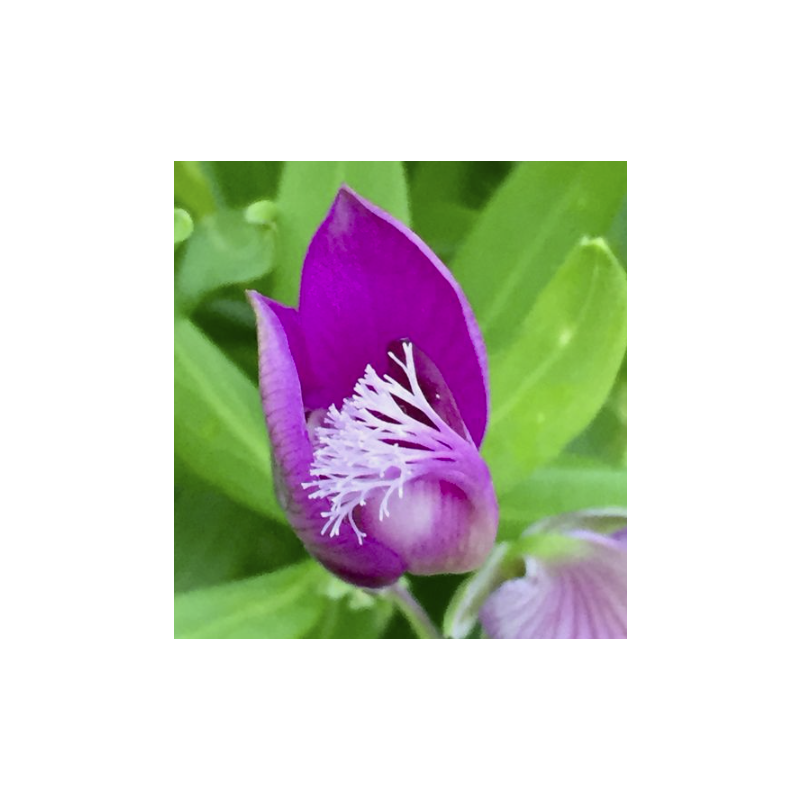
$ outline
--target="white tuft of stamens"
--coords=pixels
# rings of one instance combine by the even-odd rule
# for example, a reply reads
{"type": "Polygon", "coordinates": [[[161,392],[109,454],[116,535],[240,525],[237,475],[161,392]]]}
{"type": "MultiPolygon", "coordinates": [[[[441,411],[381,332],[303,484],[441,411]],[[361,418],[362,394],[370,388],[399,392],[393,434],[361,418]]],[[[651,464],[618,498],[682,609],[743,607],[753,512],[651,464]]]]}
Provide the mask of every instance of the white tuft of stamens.
{"type": "Polygon", "coordinates": [[[327,520],[321,533],[338,536],[343,522],[349,521],[361,545],[366,534],[357,526],[353,514],[357,507],[365,505],[369,497],[380,495],[379,520],[389,516],[388,500],[395,494],[402,499],[404,483],[424,473],[426,464],[433,460],[454,462],[456,449],[465,444],[464,440],[444,422],[426,399],[418,382],[410,343],[403,342],[403,361],[390,352],[389,356],[402,368],[408,379],[410,390],[388,376],[379,377],[370,364],[355,386],[353,396],[344,401],[340,411],[331,405],[321,426],[316,429],[314,457],[310,472],[314,479],[301,485],[305,488],[313,488],[310,498],[328,498],[332,507],[321,514],[327,520]],[[399,401],[422,412],[434,427],[409,416],[401,407],[399,401]]]}

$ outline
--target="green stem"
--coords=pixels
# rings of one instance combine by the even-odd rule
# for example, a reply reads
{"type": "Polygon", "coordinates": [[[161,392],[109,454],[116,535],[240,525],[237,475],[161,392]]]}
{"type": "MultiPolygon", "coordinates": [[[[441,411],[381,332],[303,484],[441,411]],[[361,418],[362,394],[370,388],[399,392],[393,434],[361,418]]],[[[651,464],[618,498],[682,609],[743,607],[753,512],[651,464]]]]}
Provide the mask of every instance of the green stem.
{"type": "Polygon", "coordinates": [[[430,619],[424,609],[409,591],[398,582],[384,590],[384,594],[391,599],[406,618],[419,638],[436,639],[442,639],[442,635],[430,619]]]}

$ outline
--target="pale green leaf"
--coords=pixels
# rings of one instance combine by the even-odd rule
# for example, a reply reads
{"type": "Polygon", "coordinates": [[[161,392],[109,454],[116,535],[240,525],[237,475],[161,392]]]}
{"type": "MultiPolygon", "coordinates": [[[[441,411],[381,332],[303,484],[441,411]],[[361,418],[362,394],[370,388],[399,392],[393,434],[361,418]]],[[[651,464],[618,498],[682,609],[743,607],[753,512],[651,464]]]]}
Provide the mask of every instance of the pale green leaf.
{"type": "Polygon", "coordinates": [[[627,463],[627,382],[624,364],[623,369],[603,407],[592,422],[568,447],[568,451],[597,459],[614,466],[625,467],[627,463]]]}
{"type": "Polygon", "coordinates": [[[627,201],[624,200],[617,214],[611,223],[605,236],[613,252],[624,268],[627,268],[627,201]]]}
{"type": "Polygon", "coordinates": [[[344,184],[407,224],[410,222],[407,184],[402,163],[397,161],[375,162],[286,162],[278,191],[279,264],[273,277],[273,297],[290,305],[297,305],[301,268],[312,237],[327,213],[339,188],[344,184]]]}
{"type": "Polygon", "coordinates": [[[306,634],[318,623],[325,608],[326,600],[315,588],[319,580],[319,568],[314,562],[306,561],[269,574],[177,595],[175,599],[175,638],[210,638],[214,639],[255,638],[297,638],[306,634]]]}
{"type": "Polygon", "coordinates": [[[187,209],[196,220],[215,210],[215,202],[209,183],[200,166],[200,162],[192,161],[174,161],[174,196],[181,206],[187,209]]]}
{"type": "Polygon", "coordinates": [[[587,460],[562,457],[552,464],[542,467],[503,495],[500,499],[500,527],[498,535],[500,539],[514,539],[526,528],[543,518],[588,508],[609,507],[623,507],[627,505],[627,471],[587,460]]]}
{"type": "Polygon", "coordinates": [[[272,268],[274,252],[274,231],[269,227],[248,222],[242,210],[224,210],[205,217],[199,224],[188,244],[176,277],[176,296],[183,311],[191,311],[207,296],[224,287],[250,283],[263,276],[272,268]]]}
{"type": "Polygon", "coordinates": [[[209,483],[238,502],[262,514],[282,518],[272,487],[270,451],[258,389],[189,319],[181,318],[175,320],[175,451],[182,461],[209,483]]]}
{"type": "Polygon", "coordinates": [[[541,294],[533,309],[518,328],[517,337],[509,348],[490,362],[492,409],[488,434],[483,451],[501,493],[559,454],[565,445],[586,427],[602,406],[610,390],[625,352],[626,342],[626,280],[624,272],[602,240],[594,240],[577,246],[541,294]]]}
{"type": "Polygon", "coordinates": [[[516,338],[517,330],[537,297],[576,242],[583,236],[599,236],[605,233],[618,212],[626,192],[626,162],[524,162],[518,165],[493,196],[456,256],[451,268],[470,299],[490,351],[500,350],[516,338]]]}

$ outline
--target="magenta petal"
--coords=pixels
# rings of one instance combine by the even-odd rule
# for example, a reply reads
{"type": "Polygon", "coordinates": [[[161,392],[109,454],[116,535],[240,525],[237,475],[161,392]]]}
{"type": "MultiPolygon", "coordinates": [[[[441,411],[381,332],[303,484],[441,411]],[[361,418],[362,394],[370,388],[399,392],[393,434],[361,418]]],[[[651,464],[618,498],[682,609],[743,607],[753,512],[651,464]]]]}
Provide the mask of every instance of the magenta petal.
{"type": "Polygon", "coordinates": [[[360,545],[354,532],[343,526],[341,534],[337,537],[319,536],[310,543],[306,543],[306,549],[329,570],[344,580],[365,588],[378,588],[390,585],[396,582],[406,570],[406,565],[400,556],[384,544],[373,538],[366,538],[360,545]]]}
{"type": "Polygon", "coordinates": [[[609,536],[580,531],[569,535],[581,544],[574,553],[552,560],[526,556],[526,576],[507,581],[491,594],[481,609],[480,621],[489,638],[572,639],[608,639],[627,638],[627,532],[609,536]]]}
{"type": "Polygon", "coordinates": [[[296,322],[296,313],[251,290],[247,294],[256,315],[259,357],[259,381],[263,408],[272,448],[276,492],[290,522],[304,541],[312,536],[322,506],[309,499],[300,484],[307,479],[312,456],[312,448],[307,429],[298,369],[294,356],[302,357],[302,342],[296,322]]]}
{"type": "Polygon", "coordinates": [[[407,485],[402,498],[394,497],[388,504],[390,514],[380,520],[378,502],[368,501],[361,517],[361,522],[368,535],[366,542],[373,536],[403,554],[409,572],[416,575],[432,575],[444,573],[464,573],[478,568],[485,562],[495,541],[498,521],[496,503],[493,494],[469,495],[454,483],[437,479],[432,475],[407,485]]]}
{"type": "Polygon", "coordinates": [[[256,292],[252,292],[261,304],[271,309],[283,329],[300,382],[303,402],[305,410],[323,407],[321,392],[318,379],[314,372],[312,363],[300,323],[300,317],[297,309],[286,306],[270,298],[264,297],[256,292]]]}
{"type": "Polygon", "coordinates": [[[327,507],[324,501],[310,499],[308,490],[301,485],[309,479],[309,469],[312,459],[312,449],[306,423],[302,393],[295,357],[303,359],[303,343],[296,321],[296,312],[251,291],[247,294],[256,314],[259,352],[259,379],[263,407],[272,447],[274,476],[276,492],[290,523],[310,553],[336,574],[359,585],[374,587],[391,584],[403,573],[405,566],[401,558],[391,549],[377,541],[367,541],[360,547],[352,531],[343,529],[341,537],[333,538],[321,535],[323,520],[322,513],[327,507]]]}
{"type": "Polygon", "coordinates": [[[486,349],[467,299],[447,268],[412,231],[344,186],[339,192],[330,212],[312,240],[303,268],[299,308],[300,319],[320,391],[314,402],[317,406],[339,405],[363,374],[368,363],[381,375],[390,367],[386,351],[395,339],[409,339],[434,361],[452,392],[465,423],[476,445],[480,444],[485,433],[488,411],[488,378],[486,349]]]}

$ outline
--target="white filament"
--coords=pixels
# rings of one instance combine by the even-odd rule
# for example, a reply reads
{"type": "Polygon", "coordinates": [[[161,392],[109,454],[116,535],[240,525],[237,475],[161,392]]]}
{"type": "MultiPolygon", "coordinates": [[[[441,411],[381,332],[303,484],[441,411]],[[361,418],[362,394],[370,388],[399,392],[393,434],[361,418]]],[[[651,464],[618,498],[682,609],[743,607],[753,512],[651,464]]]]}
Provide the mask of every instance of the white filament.
{"type": "Polygon", "coordinates": [[[328,498],[332,507],[321,515],[327,519],[321,533],[337,536],[344,521],[349,521],[361,545],[366,534],[357,525],[353,515],[357,507],[366,505],[368,497],[380,494],[379,521],[389,515],[388,501],[393,494],[402,499],[404,483],[424,473],[426,461],[454,461],[453,451],[465,442],[441,418],[426,399],[418,382],[410,343],[403,342],[404,362],[390,352],[389,356],[402,368],[409,381],[410,391],[389,376],[379,377],[370,364],[355,386],[353,396],[343,402],[341,410],[331,406],[321,426],[317,430],[314,457],[310,472],[315,480],[302,484],[304,488],[313,488],[310,498],[328,498]],[[399,400],[424,414],[434,427],[411,417],[402,409],[399,400]]]}

